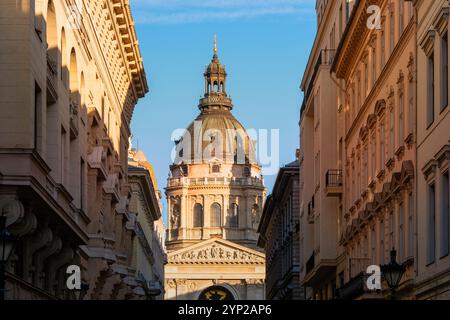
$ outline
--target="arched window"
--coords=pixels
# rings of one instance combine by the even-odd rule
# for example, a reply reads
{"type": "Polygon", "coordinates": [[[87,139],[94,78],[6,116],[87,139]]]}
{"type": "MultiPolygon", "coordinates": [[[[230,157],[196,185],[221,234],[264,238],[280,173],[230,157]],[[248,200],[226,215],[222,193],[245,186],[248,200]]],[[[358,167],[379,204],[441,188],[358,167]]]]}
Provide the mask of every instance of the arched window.
{"type": "Polygon", "coordinates": [[[197,204],[194,205],[193,224],[194,229],[195,228],[199,228],[203,227],[203,207],[202,205],[197,203],[197,204]]]}
{"type": "Polygon", "coordinates": [[[61,60],[61,65],[60,76],[63,84],[67,87],[68,85],[68,71],[67,64],[66,39],[64,27],[61,32],[61,57],[60,62],[61,60]]]}
{"type": "Polygon", "coordinates": [[[210,218],[210,226],[213,227],[220,227],[221,225],[221,208],[220,204],[216,203],[214,203],[211,205],[210,218]]]}
{"type": "Polygon", "coordinates": [[[57,31],[56,18],[55,9],[53,3],[53,1],[49,1],[47,11],[46,30],[47,52],[47,56],[49,60],[48,62],[52,72],[56,73],[57,53],[58,48],[57,35],[57,31]]]}
{"type": "Polygon", "coordinates": [[[219,90],[218,85],[217,81],[216,80],[214,83],[214,92],[218,92],[218,88],[219,90]]]}
{"type": "Polygon", "coordinates": [[[238,228],[239,207],[237,203],[232,203],[230,209],[229,219],[228,223],[230,228],[238,228]]]}
{"type": "Polygon", "coordinates": [[[78,75],[77,59],[75,50],[76,49],[72,48],[70,56],[70,60],[69,81],[70,94],[76,93],[79,90],[78,75]]]}

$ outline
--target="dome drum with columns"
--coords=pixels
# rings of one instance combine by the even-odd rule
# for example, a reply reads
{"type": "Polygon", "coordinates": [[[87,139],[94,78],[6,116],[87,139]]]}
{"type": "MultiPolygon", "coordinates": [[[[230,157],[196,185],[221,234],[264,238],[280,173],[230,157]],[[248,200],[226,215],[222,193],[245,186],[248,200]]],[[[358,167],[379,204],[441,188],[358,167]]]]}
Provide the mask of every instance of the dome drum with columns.
{"type": "Polygon", "coordinates": [[[166,267],[166,281],[175,285],[174,290],[169,292],[166,298],[171,299],[179,298],[194,299],[199,296],[203,296],[199,290],[207,290],[209,285],[219,282],[232,288],[237,285],[233,299],[241,299],[247,297],[264,298],[264,255],[257,250],[257,229],[266,193],[260,165],[256,162],[254,142],[247,133],[244,127],[232,114],[233,105],[226,91],[227,72],[217,56],[217,46],[215,41],[213,59],[204,72],[205,84],[205,95],[200,100],[199,106],[200,114],[188,127],[184,134],[176,144],[176,156],[170,170],[166,193],[168,205],[168,233],[166,239],[169,261],[166,267]],[[192,283],[187,288],[183,283],[192,283]],[[250,258],[242,260],[242,256],[250,258]],[[200,246],[202,250],[194,249],[200,246]],[[242,280],[244,274],[247,278],[242,280]],[[184,292],[181,297],[180,290],[184,292]]]}

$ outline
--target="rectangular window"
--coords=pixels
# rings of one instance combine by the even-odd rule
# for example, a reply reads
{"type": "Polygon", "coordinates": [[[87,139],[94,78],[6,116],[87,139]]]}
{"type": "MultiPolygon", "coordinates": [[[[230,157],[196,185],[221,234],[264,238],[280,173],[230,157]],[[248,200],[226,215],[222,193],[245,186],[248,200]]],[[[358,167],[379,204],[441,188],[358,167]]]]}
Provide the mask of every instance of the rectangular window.
{"type": "Polygon", "coordinates": [[[393,107],[390,112],[390,133],[389,131],[390,139],[390,158],[392,158],[394,157],[395,149],[395,111],[393,107]]]}
{"type": "Polygon", "coordinates": [[[371,231],[371,262],[374,266],[377,263],[376,258],[376,235],[375,228],[372,228],[371,231]]]}
{"type": "Polygon", "coordinates": [[[395,242],[395,221],[395,217],[392,211],[389,216],[389,249],[392,248],[396,247],[395,242]]]}
{"type": "Polygon", "coordinates": [[[442,177],[442,193],[441,216],[441,257],[446,257],[449,253],[449,240],[450,242],[449,233],[449,217],[450,213],[449,202],[449,172],[447,171],[442,177]]]}
{"type": "Polygon", "coordinates": [[[389,23],[390,30],[389,41],[390,39],[389,49],[389,53],[392,54],[395,44],[395,20],[394,11],[392,10],[391,9],[389,23]]]}
{"type": "Polygon", "coordinates": [[[414,123],[415,113],[414,96],[414,92],[415,88],[414,84],[411,80],[408,84],[408,129],[408,133],[411,134],[414,132],[414,123]]]}
{"type": "Polygon", "coordinates": [[[414,206],[414,199],[412,193],[409,193],[408,196],[408,257],[410,257],[414,256],[414,224],[413,220],[414,206]]]}
{"type": "Polygon", "coordinates": [[[434,81],[435,81],[434,72],[434,51],[428,58],[428,83],[427,94],[428,98],[427,109],[427,126],[429,127],[434,121],[434,112],[435,98],[434,94],[435,90],[434,91],[435,86],[434,81]]]}
{"type": "Polygon", "coordinates": [[[368,93],[369,87],[369,70],[368,65],[366,62],[364,65],[364,97],[366,97],[368,93]]]}
{"type": "Polygon", "coordinates": [[[404,95],[402,91],[399,96],[399,138],[398,145],[401,146],[403,145],[405,137],[404,136],[405,127],[404,114],[404,95]]]}
{"type": "Polygon", "coordinates": [[[435,205],[435,185],[431,184],[428,188],[428,231],[427,235],[428,237],[427,264],[432,264],[435,260],[435,254],[436,240],[435,242],[436,235],[435,228],[436,228],[435,205]]]}
{"type": "Polygon", "coordinates": [[[404,0],[399,0],[399,37],[403,34],[404,28],[404,0]]]}
{"type": "Polygon", "coordinates": [[[441,45],[442,50],[441,61],[441,70],[442,74],[441,79],[441,111],[447,107],[448,103],[448,71],[449,73],[448,66],[448,34],[447,32],[442,36],[441,45]]]}
{"type": "Polygon", "coordinates": [[[85,162],[81,157],[80,162],[80,207],[83,211],[84,209],[84,200],[85,180],[85,162]]]}
{"type": "Polygon", "coordinates": [[[403,203],[402,201],[399,205],[399,217],[398,215],[399,221],[399,255],[400,261],[404,261],[403,260],[405,257],[404,234],[404,208],[403,203]]]}
{"type": "Polygon", "coordinates": [[[375,134],[372,134],[371,141],[371,180],[375,180],[376,174],[376,138],[375,134]]]}
{"type": "Polygon", "coordinates": [[[379,166],[380,170],[384,168],[385,164],[385,151],[386,153],[385,146],[385,127],[384,120],[381,124],[380,129],[380,162],[379,166]]]}
{"type": "Polygon", "coordinates": [[[374,86],[376,81],[377,75],[377,68],[376,53],[376,49],[374,45],[372,48],[372,86],[374,86]]]}
{"type": "Polygon", "coordinates": [[[42,138],[42,130],[43,114],[42,91],[38,84],[35,81],[34,103],[34,149],[40,152],[42,151],[42,147],[43,143],[42,138]]]}
{"type": "Polygon", "coordinates": [[[61,146],[60,153],[61,151],[60,157],[61,177],[60,175],[61,183],[61,184],[65,184],[66,180],[66,146],[67,148],[66,140],[67,138],[65,129],[62,126],[61,129],[61,146]]]}
{"type": "Polygon", "coordinates": [[[380,223],[380,259],[379,259],[381,264],[384,264],[385,260],[384,259],[385,255],[384,236],[385,231],[384,228],[384,222],[383,219],[380,223]]]}
{"type": "Polygon", "coordinates": [[[386,47],[385,40],[386,40],[385,37],[384,24],[382,25],[381,38],[381,69],[383,69],[385,65],[385,45],[386,47]]]}

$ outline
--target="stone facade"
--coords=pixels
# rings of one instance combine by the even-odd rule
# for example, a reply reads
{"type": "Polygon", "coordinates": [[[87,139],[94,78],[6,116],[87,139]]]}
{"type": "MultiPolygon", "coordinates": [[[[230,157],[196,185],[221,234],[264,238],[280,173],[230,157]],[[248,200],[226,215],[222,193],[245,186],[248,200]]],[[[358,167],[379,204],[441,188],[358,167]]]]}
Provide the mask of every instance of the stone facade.
{"type": "Polygon", "coordinates": [[[354,287],[354,283],[365,277],[365,271],[369,265],[381,265],[389,262],[391,248],[397,249],[397,261],[408,267],[396,294],[411,298],[414,273],[415,240],[414,236],[416,223],[414,199],[417,197],[414,190],[415,178],[415,133],[416,43],[415,38],[416,32],[412,3],[403,1],[371,1],[381,9],[380,29],[368,29],[367,24],[367,15],[365,1],[355,3],[354,12],[347,26],[346,34],[341,41],[332,69],[344,89],[336,99],[342,102],[342,110],[339,114],[338,120],[342,125],[337,138],[346,143],[341,161],[343,170],[343,195],[340,199],[343,210],[339,220],[339,245],[343,247],[345,254],[345,260],[342,265],[344,284],[340,286],[339,293],[342,298],[355,298],[365,293],[349,289],[354,287]]]}
{"type": "MultiPolygon", "coordinates": [[[[311,229],[307,227],[306,220],[316,228],[318,218],[317,195],[323,191],[327,197],[335,199],[337,205],[326,215],[334,224],[331,230],[321,231],[312,242],[316,247],[312,256],[307,252],[314,249],[301,240],[300,260],[307,273],[301,276],[303,284],[311,287],[309,298],[375,299],[388,297],[390,293],[384,280],[380,292],[369,291],[365,285],[365,270],[370,265],[380,265],[388,263],[390,249],[395,248],[398,262],[407,267],[395,296],[401,299],[448,299],[449,259],[449,204],[448,161],[449,156],[448,113],[448,25],[449,1],[419,1],[361,0],[352,2],[344,13],[337,2],[317,1],[319,15],[333,17],[327,23],[338,26],[339,31],[332,37],[320,24],[312,57],[319,39],[339,39],[327,81],[336,85],[334,100],[323,109],[323,102],[317,94],[323,89],[323,59],[314,65],[311,58],[302,85],[306,95],[300,123],[302,149],[300,163],[301,203],[309,200],[307,189],[317,179],[314,203],[307,208],[312,215],[310,219],[301,218],[301,239],[307,239],[311,229]],[[328,260],[327,268],[321,268],[316,249],[322,250],[323,244],[330,244],[337,254],[335,258],[328,260]],[[323,118],[330,118],[335,123],[324,131],[327,137],[334,136],[327,150],[320,138],[323,118]],[[368,28],[368,7],[375,4],[380,10],[380,21],[375,21],[373,28],[368,28]],[[306,156],[318,147],[321,158],[331,159],[330,170],[325,172],[322,167],[322,160],[306,156]],[[314,281],[314,274],[321,269],[321,282],[314,281]],[[309,102],[315,109],[308,109],[309,102]]],[[[326,42],[320,46],[324,49],[332,47],[326,42]]]]}
{"type": "Polygon", "coordinates": [[[418,218],[417,222],[418,250],[416,288],[416,296],[420,299],[450,299],[450,266],[449,249],[450,241],[449,230],[450,226],[449,217],[449,196],[450,126],[450,110],[448,106],[449,78],[448,37],[449,1],[415,1],[417,13],[417,41],[418,45],[417,54],[417,190],[417,208],[418,218]]]}
{"type": "Polygon", "coordinates": [[[164,243],[164,234],[165,228],[162,218],[162,213],[161,194],[158,188],[153,168],[147,160],[143,152],[132,149],[129,151],[128,170],[128,175],[131,188],[131,195],[129,207],[130,216],[132,217],[130,224],[135,230],[136,235],[133,240],[133,249],[131,269],[135,271],[136,277],[141,286],[134,290],[144,298],[162,300],[164,296],[164,265],[166,258],[164,243]]]}
{"type": "Polygon", "coordinates": [[[8,230],[19,239],[16,248],[7,266],[7,298],[73,298],[73,293],[65,289],[66,265],[80,265],[82,281],[90,286],[84,299],[127,299],[136,298],[134,290],[137,286],[133,272],[128,269],[131,263],[133,228],[128,227],[131,219],[128,209],[130,190],[127,175],[127,155],[131,116],[136,103],[148,90],[128,0],[107,1],[33,0],[9,1],[0,4],[0,24],[0,68],[2,76],[0,82],[0,211],[7,216],[8,230]]]}
{"type": "Polygon", "coordinates": [[[200,114],[176,144],[176,158],[170,169],[170,175],[166,190],[168,204],[169,222],[167,238],[168,260],[165,270],[167,299],[201,299],[205,297],[244,299],[264,299],[264,255],[256,250],[257,230],[266,192],[261,174],[261,169],[255,160],[253,142],[246,133],[244,128],[233,116],[231,112],[233,106],[226,92],[226,69],[220,62],[215,49],[212,61],[205,71],[205,95],[199,103],[200,114]]]}
{"type": "Polygon", "coordinates": [[[337,245],[340,234],[336,225],[340,215],[339,182],[338,180],[334,190],[328,188],[326,179],[327,175],[340,176],[342,168],[340,157],[343,153],[344,142],[332,138],[337,136],[340,129],[338,122],[338,112],[341,108],[339,102],[335,100],[339,90],[339,85],[333,77],[330,71],[338,45],[350,15],[354,2],[344,1],[331,1],[319,0],[317,4],[318,32],[308,62],[301,85],[304,95],[300,118],[300,150],[299,155],[300,177],[300,273],[301,283],[306,289],[306,298],[331,298],[336,290],[336,274],[341,272],[338,268],[339,261],[344,257],[342,248],[337,245]]]}
{"type": "Polygon", "coordinates": [[[258,245],[264,249],[266,254],[266,300],[297,300],[304,299],[304,290],[300,285],[300,269],[299,258],[300,254],[299,241],[300,196],[299,185],[299,162],[297,160],[279,169],[280,170],[271,195],[269,195],[265,203],[261,220],[258,231],[259,234],[258,245]]]}

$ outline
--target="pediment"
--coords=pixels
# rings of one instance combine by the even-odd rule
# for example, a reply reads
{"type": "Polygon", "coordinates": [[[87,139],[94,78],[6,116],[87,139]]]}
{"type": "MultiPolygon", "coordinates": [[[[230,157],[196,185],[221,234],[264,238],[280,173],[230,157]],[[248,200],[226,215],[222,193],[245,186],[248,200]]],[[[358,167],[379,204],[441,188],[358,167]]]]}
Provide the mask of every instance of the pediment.
{"type": "Polygon", "coordinates": [[[191,246],[168,253],[168,262],[176,264],[265,264],[265,257],[263,253],[254,250],[223,239],[210,239],[191,246]]]}

